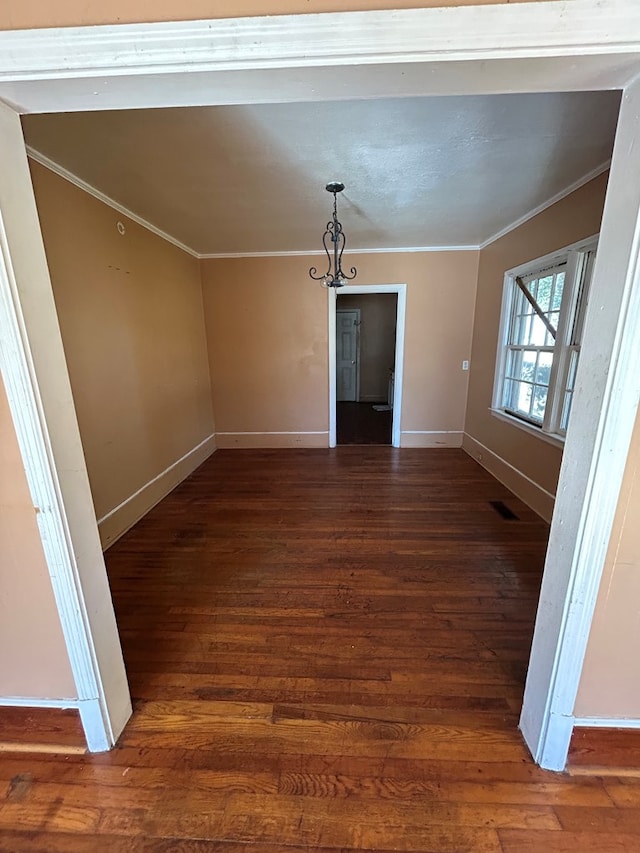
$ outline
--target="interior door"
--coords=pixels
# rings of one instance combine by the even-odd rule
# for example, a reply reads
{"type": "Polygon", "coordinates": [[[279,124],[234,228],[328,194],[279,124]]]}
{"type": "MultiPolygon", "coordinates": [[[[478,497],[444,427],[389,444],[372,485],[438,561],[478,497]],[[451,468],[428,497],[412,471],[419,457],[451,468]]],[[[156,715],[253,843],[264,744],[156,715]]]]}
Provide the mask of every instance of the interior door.
{"type": "Polygon", "coordinates": [[[336,314],[336,379],[337,401],[358,401],[358,342],[360,315],[360,311],[356,309],[352,310],[337,309],[336,314]]]}

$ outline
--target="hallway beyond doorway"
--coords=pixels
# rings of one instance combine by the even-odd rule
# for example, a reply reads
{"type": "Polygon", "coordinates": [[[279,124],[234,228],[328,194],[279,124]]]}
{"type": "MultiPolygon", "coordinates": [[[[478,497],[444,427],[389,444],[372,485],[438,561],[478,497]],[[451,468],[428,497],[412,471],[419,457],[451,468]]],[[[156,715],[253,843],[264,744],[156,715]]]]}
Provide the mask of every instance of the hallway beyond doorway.
{"type": "Polygon", "coordinates": [[[370,403],[338,401],[336,405],[336,431],[338,445],[391,445],[392,421],[392,409],[386,406],[381,410],[370,403]]]}

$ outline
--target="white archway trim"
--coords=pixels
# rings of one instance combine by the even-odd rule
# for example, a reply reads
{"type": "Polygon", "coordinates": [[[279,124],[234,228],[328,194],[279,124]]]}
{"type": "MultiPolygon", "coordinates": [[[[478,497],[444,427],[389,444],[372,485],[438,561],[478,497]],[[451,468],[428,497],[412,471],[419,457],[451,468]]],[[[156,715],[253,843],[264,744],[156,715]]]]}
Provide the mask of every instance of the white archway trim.
{"type": "Polygon", "coordinates": [[[564,770],[574,723],[574,708],[591,625],[640,396],[640,182],[628,176],[640,174],[640,80],[624,92],[578,373],[576,396],[563,456],[520,725],[524,736],[536,760],[547,769],[564,770]]]}
{"type": "Polygon", "coordinates": [[[514,4],[505,9],[497,5],[311,14],[142,24],[126,24],[10,31],[1,33],[0,80],[16,81],[116,75],[123,72],[141,74],[209,71],[409,62],[473,60],[633,53],[637,49],[640,26],[640,9],[634,0],[556,0],[552,2],[514,4]]]}
{"type": "MultiPolygon", "coordinates": [[[[339,292],[343,295],[363,295],[381,293],[397,293],[395,368],[392,431],[392,446],[401,447],[402,390],[404,367],[404,348],[406,313],[406,284],[382,284],[380,285],[349,285],[339,292]]],[[[337,444],[336,429],[336,292],[332,287],[328,292],[329,315],[328,322],[329,366],[329,445],[332,449],[337,444]]]]}
{"type": "MultiPolygon", "coordinates": [[[[576,398],[572,429],[567,441],[521,723],[528,744],[543,767],[562,768],[573,723],[573,703],[638,400],[638,356],[631,344],[640,338],[638,263],[640,208],[638,182],[628,178],[639,173],[640,106],[634,80],[640,72],[640,6],[636,0],[555,0],[548,2],[160,24],[76,28],[0,33],[0,98],[19,110],[47,111],[226,103],[252,103],[275,99],[325,100],[340,97],[373,97],[626,88],[594,281],[600,304],[590,309],[585,342],[594,353],[580,365],[584,395],[576,398]],[[277,70],[299,68],[297,75],[277,70]]],[[[28,477],[36,505],[49,516],[40,533],[55,537],[46,545],[50,571],[64,588],[56,594],[76,676],[86,697],[85,728],[94,742],[109,745],[123,725],[130,707],[105,574],[94,556],[99,544],[73,410],[51,296],[44,286],[46,268],[17,115],[7,108],[0,111],[4,172],[0,185],[0,217],[4,230],[0,246],[0,355],[28,477]],[[53,330],[57,356],[48,365],[34,342],[53,330]],[[69,428],[66,443],[49,416],[55,410],[69,428]],[[9,186],[29,204],[16,207],[9,186]],[[32,261],[40,288],[35,298],[32,286],[32,261]],[[61,387],[64,392],[57,409],[52,398],[61,387]]]]}
{"type": "MultiPolygon", "coordinates": [[[[82,551],[87,564],[105,567],[96,537],[97,529],[74,411],[31,183],[19,117],[4,105],[0,105],[0,149],[4,166],[0,180],[0,366],[23,460],[77,692],[77,702],[90,751],[104,751],[114,744],[131,711],[117,633],[105,637],[113,613],[109,597],[95,609],[91,623],[77,556],[82,551]],[[68,485],[73,479],[75,496],[80,502],[82,537],[74,537],[61,480],[64,472],[68,485]],[[54,420],[65,438],[61,444],[51,433],[54,420]],[[48,370],[58,368],[53,382],[48,370]],[[95,643],[105,641],[100,651],[95,643]]],[[[104,585],[91,581],[98,596],[106,586],[106,572],[104,585]]],[[[69,707],[68,701],[60,700],[60,707],[69,707]]],[[[70,488],[65,495],[73,503],[70,488]]]]}

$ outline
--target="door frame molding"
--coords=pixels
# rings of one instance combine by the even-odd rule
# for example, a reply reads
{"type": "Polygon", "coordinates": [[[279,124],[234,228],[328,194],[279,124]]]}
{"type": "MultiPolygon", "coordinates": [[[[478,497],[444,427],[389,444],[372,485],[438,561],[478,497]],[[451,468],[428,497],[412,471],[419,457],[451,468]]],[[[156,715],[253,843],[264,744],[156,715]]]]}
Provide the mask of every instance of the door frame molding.
{"type": "MultiPolygon", "coordinates": [[[[392,424],[392,446],[400,448],[401,443],[402,394],[403,388],[406,311],[406,284],[349,285],[340,291],[340,295],[369,295],[378,293],[397,294],[394,396],[392,424]]],[[[329,369],[329,448],[335,448],[337,443],[336,424],[336,315],[337,301],[335,288],[329,288],[328,293],[328,347],[329,369]]]]}
{"type": "MultiPolygon", "coordinates": [[[[297,100],[398,96],[623,89],[624,94],[592,292],[580,370],[587,390],[574,401],[573,423],[567,436],[520,726],[534,757],[546,768],[563,769],[574,720],[575,698],[640,395],[640,368],[636,342],[640,337],[640,189],[625,176],[638,173],[640,41],[640,7],[636,0],[556,0],[550,2],[264,17],[176,23],[125,24],[0,32],[0,96],[7,110],[41,112],[297,100]]],[[[0,350],[0,367],[11,389],[24,388],[37,406],[12,391],[10,403],[35,507],[42,508],[32,483],[51,477],[57,487],[48,491],[53,513],[68,520],[69,538],[61,522],[70,569],[57,577],[65,593],[57,600],[62,619],[72,622],[72,609],[106,587],[106,573],[92,557],[98,529],[69,481],[87,479],[76,427],[67,435],[51,428],[57,417],[72,423],[75,415],[71,396],[55,397],[48,386],[67,374],[64,364],[46,365],[41,348],[43,320],[55,324],[55,308],[27,293],[30,282],[12,258],[41,238],[36,220],[7,228],[14,220],[11,204],[0,196],[0,216],[5,232],[0,259],[0,288],[5,309],[0,316],[0,339],[12,342],[0,350]]],[[[110,663],[102,647],[119,648],[117,627],[105,619],[98,630],[90,621],[96,613],[86,606],[88,622],[76,632],[83,656],[98,679],[98,661],[110,663]]],[[[104,704],[106,716],[93,714],[106,744],[118,734],[120,712],[104,704]]],[[[16,177],[22,197],[34,200],[27,170],[21,167],[16,177]]],[[[111,685],[120,697],[128,696],[125,683],[111,685]]],[[[52,578],[58,569],[46,556],[52,578]]],[[[104,592],[93,600],[103,606],[104,592]]]]}

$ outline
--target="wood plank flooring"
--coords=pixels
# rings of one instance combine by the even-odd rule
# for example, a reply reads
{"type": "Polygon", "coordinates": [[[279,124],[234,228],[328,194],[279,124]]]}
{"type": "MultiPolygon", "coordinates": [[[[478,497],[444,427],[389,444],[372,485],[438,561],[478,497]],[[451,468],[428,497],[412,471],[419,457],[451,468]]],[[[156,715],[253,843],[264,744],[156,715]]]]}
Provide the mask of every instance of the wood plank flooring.
{"type": "Polygon", "coordinates": [[[29,752],[42,751],[61,753],[76,753],[81,754],[87,752],[85,739],[78,711],[73,709],[12,707],[0,707],[0,752],[21,751],[29,752]]]}
{"type": "Polygon", "coordinates": [[[336,404],[336,436],[338,445],[392,445],[392,411],[376,411],[371,403],[339,401],[336,404]]]}
{"type": "MultiPolygon", "coordinates": [[[[620,776],[632,776],[640,778],[640,730],[628,728],[619,729],[594,727],[592,728],[576,727],[573,732],[569,753],[568,764],[569,772],[573,774],[620,776]]],[[[640,807],[640,787],[638,791],[637,803],[640,807]]]]}
{"type": "Polygon", "coordinates": [[[184,853],[321,853],[403,851],[414,853],[603,853],[640,850],[640,782],[570,776],[544,772],[533,764],[516,729],[547,537],[547,526],[461,451],[347,447],[335,450],[219,451],[109,551],[107,560],[135,709],[117,748],[106,755],[71,756],[0,754],[0,851],[54,853],[162,851],[184,853]],[[502,500],[517,518],[506,521],[489,502],[502,500]]]}

